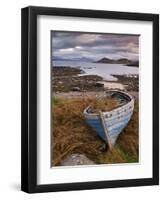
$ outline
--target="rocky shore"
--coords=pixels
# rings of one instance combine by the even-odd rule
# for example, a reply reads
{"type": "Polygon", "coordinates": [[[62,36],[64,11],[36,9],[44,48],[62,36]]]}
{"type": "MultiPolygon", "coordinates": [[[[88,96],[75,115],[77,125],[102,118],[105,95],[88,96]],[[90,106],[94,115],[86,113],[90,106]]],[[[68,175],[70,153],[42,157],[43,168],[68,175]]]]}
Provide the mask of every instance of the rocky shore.
{"type": "Polygon", "coordinates": [[[77,68],[65,67],[54,67],[52,70],[52,90],[56,92],[61,92],[80,91],[99,91],[104,89],[104,84],[98,83],[98,81],[102,81],[103,80],[102,77],[95,75],[84,75],[83,72],[84,74],[83,70],[77,68]]]}
{"type": "Polygon", "coordinates": [[[111,75],[117,78],[118,80],[117,82],[122,84],[125,85],[126,85],[126,90],[129,91],[134,91],[138,92],[139,90],[139,76],[137,75],[128,75],[130,76],[122,75],[111,75]]]}
{"type": "Polygon", "coordinates": [[[53,93],[68,92],[89,92],[91,91],[96,92],[103,91],[107,89],[117,89],[129,91],[135,91],[137,92],[139,88],[139,76],[137,75],[128,75],[130,76],[124,75],[111,75],[117,78],[117,81],[112,82],[110,81],[104,81],[103,78],[97,75],[84,75],[84,71],[79,68],[74,68],[70,67],[66,66],[68,67],[53,67],[52,72],[52,89],[53,93]]]}

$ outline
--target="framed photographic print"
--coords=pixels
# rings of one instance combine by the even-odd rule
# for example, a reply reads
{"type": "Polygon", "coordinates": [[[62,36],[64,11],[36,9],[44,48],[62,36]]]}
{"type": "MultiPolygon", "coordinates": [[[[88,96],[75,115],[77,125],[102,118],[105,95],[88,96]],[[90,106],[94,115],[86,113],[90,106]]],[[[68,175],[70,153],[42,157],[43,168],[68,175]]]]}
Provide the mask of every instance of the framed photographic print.
{"type": "Polygon", "coordinates": [[[107,11],[36,7],[31,6],[22,9],[22,111],[22,150],[21,163],[22,190],[29,193],[89,189],[154,185],[159,185],[159,16],[155,14],[132,13],[107,11]]]}

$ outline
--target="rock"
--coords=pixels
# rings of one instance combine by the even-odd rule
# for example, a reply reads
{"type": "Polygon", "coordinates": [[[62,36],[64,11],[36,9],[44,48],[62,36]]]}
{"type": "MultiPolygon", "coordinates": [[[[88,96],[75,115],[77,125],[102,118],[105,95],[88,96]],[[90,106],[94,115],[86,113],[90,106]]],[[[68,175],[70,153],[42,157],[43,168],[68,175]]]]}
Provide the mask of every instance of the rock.
{"type": "Polygon", "coordinates": [[[72,91],[80,91],[82,90],[78,87],[74,87],[73,86],[72,91]]]}
{"type": "Polygon", "coordinates": [[[63,82],[62,81],[58,81],[58,84],[63,84],[63,82]]]}
{"type": "Polygon", "coordinates": [[[66,159],[62,161],[61,166],[68,166],[83,165],[93,165],[95,164],[92,160],[88,159],[85,155],[81,154],[73,154],[69,155],[69,156],[65,158],[66,159]]]}
{"type": "Polygon", "coordinates": [[[104,88],[104,84],[102,83],[98,83],[98,82],[94,84],[94,86],[100,88],[104,88]]]}

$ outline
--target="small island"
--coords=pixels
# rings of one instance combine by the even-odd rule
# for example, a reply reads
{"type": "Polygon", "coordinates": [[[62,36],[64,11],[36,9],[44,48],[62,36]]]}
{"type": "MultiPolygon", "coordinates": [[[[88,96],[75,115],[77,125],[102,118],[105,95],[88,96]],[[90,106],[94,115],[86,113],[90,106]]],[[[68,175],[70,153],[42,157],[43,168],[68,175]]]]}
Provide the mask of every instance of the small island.
{"type": "Polygon", "coordinates": [[[139,61],[133,61],[127,64],[125,65],[130,66],[139,67],[139,61]]]}
{"type": "Polygon", "coordinates": [[[138,67],[139,66],[139,62],[137,61],[133,61],[126,58],[115,59],[111,59],[106,57],[103,58],[95,62],[96,63],[111,64],[123,64],[127,66],[133,66],[136,67],[134,66],[138,67]]]}

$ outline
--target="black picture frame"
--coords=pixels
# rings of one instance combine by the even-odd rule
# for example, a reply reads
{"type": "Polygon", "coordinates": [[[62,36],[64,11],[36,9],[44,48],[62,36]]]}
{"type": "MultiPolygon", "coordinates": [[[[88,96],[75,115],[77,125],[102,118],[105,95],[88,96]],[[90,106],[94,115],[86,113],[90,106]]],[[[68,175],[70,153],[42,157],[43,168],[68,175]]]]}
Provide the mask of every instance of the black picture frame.
{"type": "Polygon", "coordinates": [[[21,190],[29,193],[63,191],[72,190],[95,189],[105,188],[126,187],[136,186],[159,185],[159,14],[149,14],[106,11],[92,10],[72,9],[60,8],[40,7],[31,6],[22,9],[21,14],[21,68],[22,66],[21,75],[22,79],[21,84],[21,133],[21,190]],[[147,21],[151,21],[153,24],[153,178],[145,178],[125,180],[101,181],[92,182],[72,183],[38,185],[37,182],[37,15],[65,16],[94,18],[115,19],[147,21]]]}

